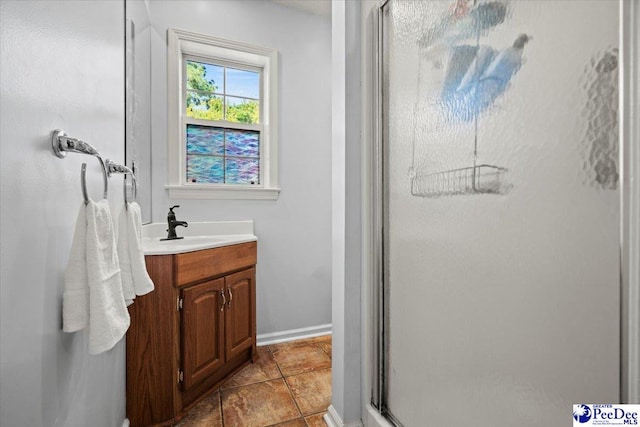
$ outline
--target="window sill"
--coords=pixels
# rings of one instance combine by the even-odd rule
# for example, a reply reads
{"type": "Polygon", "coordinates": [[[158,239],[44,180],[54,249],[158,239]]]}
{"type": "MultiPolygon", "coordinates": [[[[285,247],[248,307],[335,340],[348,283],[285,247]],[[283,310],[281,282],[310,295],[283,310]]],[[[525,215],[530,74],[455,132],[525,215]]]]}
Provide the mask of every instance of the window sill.
{"type": "Polygon", "coordinates": [[[220,200],[224,199],[229,200],[277,200],[281,189],[279,188],[262,188],[240,187],[232,188],[218,187],[196,186],[166,185],[165,187],[169,193],[169,197],[175,199],[216,199],[220,200]]]}

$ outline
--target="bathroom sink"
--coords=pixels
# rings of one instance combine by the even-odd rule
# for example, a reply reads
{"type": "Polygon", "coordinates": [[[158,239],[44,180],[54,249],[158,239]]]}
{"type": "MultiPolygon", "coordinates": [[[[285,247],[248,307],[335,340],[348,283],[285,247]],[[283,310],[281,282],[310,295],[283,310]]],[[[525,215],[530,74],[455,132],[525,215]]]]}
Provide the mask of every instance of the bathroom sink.
{"type": "Polygon", "coordinates": [[[249,242],[258,240],[253,233],[253,221],[228,221],[226,222],[199,222],[189,223],[189,227],[177,230],[179,234],[185,237],[175,240],[160,240],[166,237],[166,224],[162,223],[149,224],[142,227],[142,242],[145,255],[163,255],[183,253],[249,242]]]}

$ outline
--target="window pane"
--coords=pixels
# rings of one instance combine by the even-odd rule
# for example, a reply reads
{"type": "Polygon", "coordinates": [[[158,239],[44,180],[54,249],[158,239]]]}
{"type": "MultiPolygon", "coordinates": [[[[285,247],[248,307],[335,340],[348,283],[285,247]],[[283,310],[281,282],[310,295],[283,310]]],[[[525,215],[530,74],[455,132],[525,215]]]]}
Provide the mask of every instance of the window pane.
{"type": "Polygon", "coordinates": [[[226,94],[250,98],[259,99],[260,81],[260,74],[257,72],[242,70],[231,68],[226,68],[226,94]]]}
{"type": "Polygon", "coordinates": [[[230,158],[226,158],[226,183],[231,184],[259,184],[259,159],[230,158]]]}
{"type": "Polygon", "coordinates": [[[192,61],[186,61],[186,67],[187,89],[211,92],[217,92],[222,93],[224,86],[224,67],[192,61]]]}
{"type": "Polygon", "coordinates": [[[187,154],[197,154],[224,155],[224,129],[218,128],[195,125],[187,124],[187,154]]]}
{"type": "Polygon", "coordinates": [[[188,117],[210,120],[223,120],[223,99],[221,96],[204,94],[188,91],[187,94],[187,98],[186,113],[188,117]]]}
{"type": "Polygon", "coordinates": [[[228,156],[253,157],[259,157],[259,132],[251,131],[230,130],[226,130],[226,145],[225,154],[228,156]]]}
{"type": "Polygon", "coordinates": [[[215,156],[206,156],[187,154],[187,182],[210,183],[224,183],[224,158],[215,156]]]}
{"type": "Polygon", "coordinates": [[[226,97],[226,106],[227,110],[226,117],[226,121],[241,123],[259,123],[259,104],[257,100],[251,100],[240,98],[230,97],[226,97]]]}

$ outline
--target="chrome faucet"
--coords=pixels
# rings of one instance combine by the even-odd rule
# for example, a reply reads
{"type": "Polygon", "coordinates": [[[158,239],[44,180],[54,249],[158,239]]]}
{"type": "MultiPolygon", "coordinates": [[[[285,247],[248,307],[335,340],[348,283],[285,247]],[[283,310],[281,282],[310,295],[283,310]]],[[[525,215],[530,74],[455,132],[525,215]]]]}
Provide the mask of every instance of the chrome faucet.
{"type": "Polygon", "coordinates": [[[188,223],[185,221],[180,221],[176,220],[176,217],[173,209],[181,206],[177,205],[170,207],[167,217],[168,227],[167,231],[168,233],[167,238],[160,240],[170,240],[181,239],[184,237],[177,237],[175,228],[178,226],[188,227],[188,223]]]}

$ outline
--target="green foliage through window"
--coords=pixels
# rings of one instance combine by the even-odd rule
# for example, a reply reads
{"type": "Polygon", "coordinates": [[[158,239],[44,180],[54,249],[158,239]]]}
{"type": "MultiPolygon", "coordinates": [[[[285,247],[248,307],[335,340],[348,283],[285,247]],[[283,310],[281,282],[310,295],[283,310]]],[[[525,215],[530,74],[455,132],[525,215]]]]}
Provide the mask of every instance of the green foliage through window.
{"type": "MultiPolygon", "coordinates": [[[[257,124],[260,120],[259,100],[245,97],[232,97],[224,93],[224,67],[219,65],[207,64],[186,60],[186,86],[187,90],[186,103],[186,115],[193,118],[207,120],[224,120],[237,123],[257,124]],[[208,76],[208,70],[219,75],[219,82],[212,76],[208,76]],[[226,105],[226,116],[225,113],[225,103],[226,105]]],[[[255,79],[246,84],[255,84],[259,80],[255,79]]],[[[247,72],[251,74],[259,74],[256,72],[247,72]]]]}

